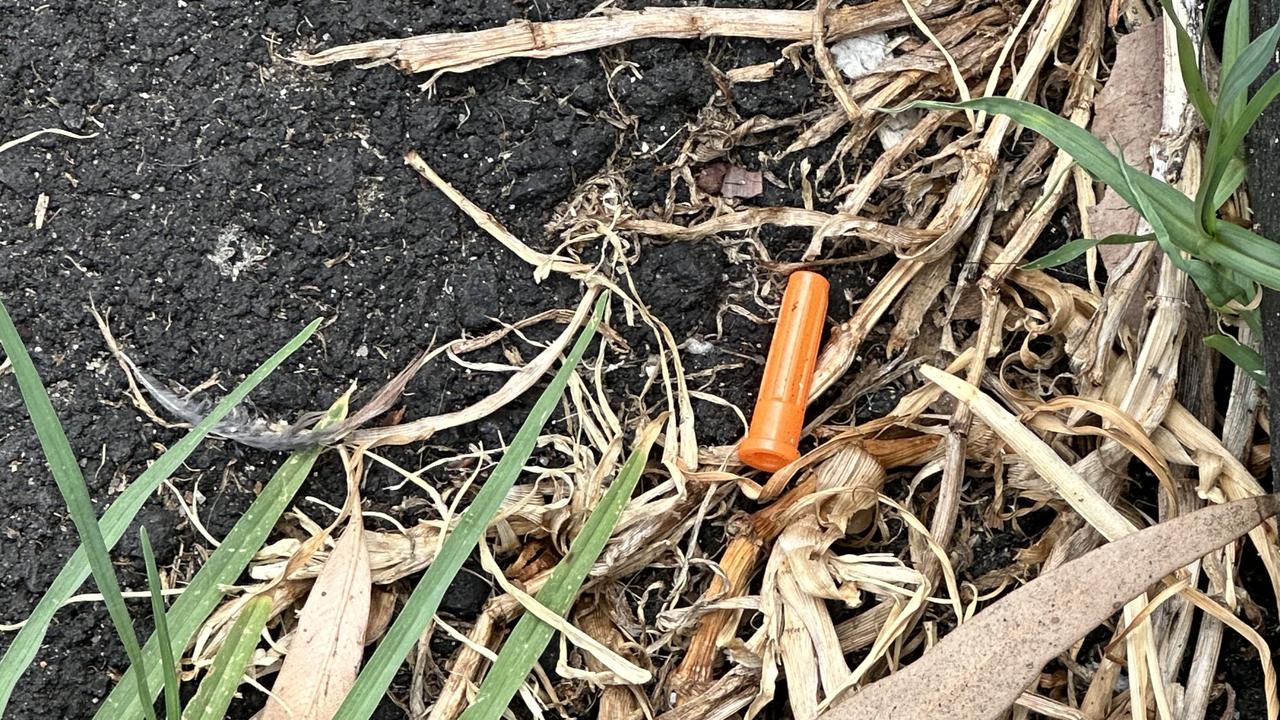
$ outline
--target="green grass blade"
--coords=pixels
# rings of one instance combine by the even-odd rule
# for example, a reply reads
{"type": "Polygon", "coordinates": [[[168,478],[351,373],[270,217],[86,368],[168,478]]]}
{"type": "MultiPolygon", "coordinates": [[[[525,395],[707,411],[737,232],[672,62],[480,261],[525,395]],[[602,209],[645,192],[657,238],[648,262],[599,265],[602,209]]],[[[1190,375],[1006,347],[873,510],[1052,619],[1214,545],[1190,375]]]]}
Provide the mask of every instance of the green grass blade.
{"type": "Polygon", "coordinates": [[[1219,94],[1219,105],[1226,105],[1246,96],[1249,87],[1266,68],[1274,56],[1280,36],[1280,23],[1265,31],[1241,51],[1229,69],[1224,72],[1219,94]]]}
{"type": "Polygon", "coordinates": [[[917,101],[908,106],[942,110],[975,109],[1008,116],[1020,124],[1046,137],[1056,146],[1070,154],[1075,161],[1096,179],[1113,188],[1133,206],[1136,202],[1128,188],[1121,167],[1122,161],[1091,133],[1066,119],[1038,106],[1023,101],[1001,97],[986,97],[958,103],[931,101],[917,101]]]}
{"type": "Polygon", "coordinates": [[[1023,265],[1022,270],[1040,270],[1058,266],[1075,259],[1101,243],[1101,239],[1091,238],[1079,238],[1068,242],[1041,257],[1023,265]]]}
{"type": "Polygon", "coordinates": [[[357,679],[333,720],[367,720],[375,710],[409,651],[415,646],[436,611],[447,588],[477,544],[520,474],[525,463],[535,446],[538,435],[555,410],[569,380],[598,327],[607,298],[603,295],[594,308],[594,312],[557,373],[537,401],[501,459],[443,544],[437,556],[417,585],[410,597],[357,679]]]}
{"type": "Polygon", "coordinates": [[[1230,177],[1231,172],[1230,161],[1239,161],[1238,151],[1243,144],[1247,133],[1263,112],[1280,94],[1280,71],[1268,78],[1231,124],[1223,127],[1210,137],[1214,151],[1212,160],[1206,154],[1205,172],[1206,184],[1214,186],[1218,195],[1230,194],[1224,190],[1227,184],[1224,179],[1230,177]],[[1227,162],[1220,162],[1216,159],[1219,153],[1227,153],[1227,162]]]}
{"type": "Polygon", "coordinates": [[[161,657],[163,673],[164,701],[167,720],[180,720],[181,712],[179,690],[178,667],[174,655],[168,629],[165,604],[162,593],[163,589],[153,551],[146,528],[142,526],[139,530],[139,543],[144,557],[156,635],[159,640],[159,650],[161,657]]]}
{"type": "Polygon", "coordinates": [[[1198,57],[1193,42],[1172,6],[1171,0],[1161,0],[1161,5],[1175,27],[1180,72],[1188,93],[1189,99],[1207,125],[1214,121],[1216,109],[1200,71],[1198,57]]]}
{"type": "MultiPolygon", "coordinates": [[[[105,512],[98,523],[105,543],[111,548],[119,540],[142,506],[164,479],[170,476],[190,455],[213,427],[316,331],[320,321],[316,320],[264,363],[213,408],[209,416],[163,454],[132,483],[105,512]]],[[[86,550],[82,547],[77,549],[55,579],[10,645],[0,662],[0,716],[2,716],[15,687],[39,650],[50,623],[58,608],[78,590],[90,573],[86,550]]]]}
{"type": "Polygon", "coordinates": [[[1153,206],[1149,198],[1138,186],[1136,182],[1141,175],[1138,171],[1125,165],[1123,169],[1127,185],[1137,200],[1136,208],[1149,222],[1158,243],[1174,265],[1193,278],[1214,305],[1223,305],[1226,301],[1226,297],[1211,269],[1203,263],[1195,259],[1184,258],[1165,225],[1162,213],[1153,206]]]}
{"type": "Polygon", "coordinates": [[[196,694],[189,703],[182,720],[224,720],[229,706],[239,685],[270,614],[272,602],[269,597],[261,596],[253,599],[243,608],[219,651],[209,672],[202,681],[196,694]]]}
{"type": "Polygon", "coordinates": [[[1263,358],[1256,350],[1240,343],[1237,339],[1223,334],[1216,334],[1204,338],[1205,344],[1220,353],[1238,367],[1245,371],[1250,377],[1264,389],[1268,386],[1263,358]]]}
{"type": "Polygon", "coordinates": [[[1208,199],[1219,195],[1219,186],[1227,172],[1230,161],[1237,156],[1243,137],[1243,132],[1236,141],[1236,129],[1248,108],[1246,102],[1248,88],[1265,69],[1274,54],[1280,34],[1280,24],[1269,29],[1238,53],[1229,67],[1224,63],[1218,102],[1219,112],[1210,126],[1204,162],[1204,179],[1196,196],[1196,211],[1203,227],[1212,232],[1216,223],[1216,206],[1211,206],[1208,199]]]}
{"type": "MultiPolygon", "coordinates": [[[[1248,0],[1231,0],[1223,29],[1223,38],[1220,81],[1224,79],[1250,41],[1251,32],[1248,0]]],[[[1227,113],[1228,123],[1234,122],[1244,104],[1236,102],[1232,109],[1223,108],[1223,112],[1227,113]]],[[[1206,10],[1206,17],[1212,16],[1206,10]]]]}
{"type": "MultiPolygon", "coordinates": [[[[1247,229],[1234,224],[1225,222],[1220,224],[1217,239],[1219,243],[1206,249],[1205,257],[1217,262],[1221,262],[1242,275],[1268,288],[1280,291],[1280,244],[1258,235],[1247,229]]],[[[1247,299],[1244,304],[1250,304],[1247,299]]]]}
{"type": "Polygon", "coordinates": [[[1102,238],[1082,238],[1069,241],[1058,248],[1039,258],[1022,266],[1023,270],[1041,270],[1047,268],[1059,266],[1076,258],[1093,248],[1102,245],[1140,244],[1151,241],[1153,237],[1127,234],[1113,234],[1102,238]]]}
{"type": "MultiPolygon", "coordinates": [[[[1251,32],[1248,0],[1231,0],[1224,26],[1223,51],[1222,55],[1221,72],[1225,75],[1250,41],[1251,32]]],[[[1207,17],[1212,17],[1211,12],[1206,10],[1207,17]]]]}
{"type": "MultiPolygon", "coordinates": [[[[572,543],[569,552],[553,571],[547,583],[537,595],[538,602],[562,617],[570,610],[581,589],[584,580],[607,543],[643,472],[659,426],[652,426],[652,431],[646,432],[572,543]]],[[[554,634],[554,629],[531,614],[525,613],[504,644],[496,661],[479,688],[475,701],[458,720],[499,720],[554,634]]]]}
{"type": "MultiPolygon", "coordinates": [[[[1218,223],[1216,236],[1210,237],[1203,231],[1195,214],[1194,203],[1174,187],[1133,169],[1112,153],[1089,132],[1038,106],[1009,98],[989,97],[958,103],[919,101],[912,105],[934,109],[949,110],[970,108],[1008,115],[1020,124],[1043,135],[1066,152],[1094,178],[1110,186],[1154,225],[1153,216],[1158,213],[1158,220],[1165,228],[1165,242],[1173,247],[1224,265],[1242,276],[1269,288],[1280,289],[1280,246],[1232,223],[1218,223]],[[1136,194],[1139,190],[1144,196],[1141,202],[1136,194]]],[[[1239,296],[1239,283],[1231,283],[1233,289],[1217,288],[1218,298],[1239,296]]],[[[1201,270],[1193,270],[1193,277],[1213,283],[1201,270]]],[[[1184,268],[1187,264],[1181,257],[1174,257],[1175,262],[1184,268]]]]}
{"type": "MultiPolygon", "coordinates": [[[[168,612],[168,624],[171,636],[169,647],[174,654],[181,653],[195,636],[201,626],[223,599],[222,586],[234,583],[250,560],[261,546],[304,482],[321,452],[321,448],[311,448],[293,453],[281,466],[190,582],[168,612]]],[[[142,717],[143,710],[135,693],[124,692],[125,683],[137,669],[132,666],[97,711],[94,720],[136,720],[142,717]]],[[[143,649],[145,674],[154,685],[164,669],[157,658],[163,641],[154,634],[143,649]]],[[[347,416],[348,396],[342,396],[317,425],[317,429],[340,422],[347,416]]]]}
{"type": "MultiPolygon", "coordinates": [[[[0,341],[9,359],[28,413],[52,475],[82,542],[89,567],[107,608],[110,619],[131,663],[141,662],[141,651],[129,612],[125,604],[104,538],[80,467],[37,371],[5,307],[0,302],[0,341]]],[[[135,687],[140,698],[150,698],[150,690],[144,678],[138,676],[135,687]]],[[[154,710],[149,706],[145,709],[148,718],[155,719],[154,710]]]]}
{"type": "Polygon", "coordinates": [[[1257,267],[1242,256],[1236,255],[1219,243],[1211,242],[1201,248],[1201,256],[1183,257],[1182,253],[1165,224],[1163,213],[1153,206],[1149,197],[1134,181],[1140,177],[1136,170],[1126,169],[1126,176],[1132,190],[1138,199],[1138,208],[1151,225],[1159,244],[1174,265],[1192,278],[1211,304],[1217,307],[1225,307],[1233,300],[1246,305],[1255,293],[1255,288],[1242,286],[1236,274],[1238,266],[1256,271],[1257,267]],[[1219,264],[1205,263],[1200,257],[1208,258],[1219,264]]]}
{"type": "Polygon", "coordinates": [[[1232,156],[1226,165],[1223,175],[1219,178],[1211,200],[1213,208],[1221,208],[1242,184],[1247,174],[1247,165],[1239,156],[1232,156]]]}

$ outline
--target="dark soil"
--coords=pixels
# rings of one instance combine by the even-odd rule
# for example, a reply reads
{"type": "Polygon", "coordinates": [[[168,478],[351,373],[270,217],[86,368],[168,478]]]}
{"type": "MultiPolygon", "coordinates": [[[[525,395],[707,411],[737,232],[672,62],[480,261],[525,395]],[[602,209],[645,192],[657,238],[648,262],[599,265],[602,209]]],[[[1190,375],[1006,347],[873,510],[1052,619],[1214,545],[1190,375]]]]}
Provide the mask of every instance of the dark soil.
{"type": "MultiPolygon", "coordinates": [[[[579,184],[614,161],[625,168],[636,208],[662,203],[678,141],[650,152],[693,119],[715,92],[707,64],[729,67],[776,58],[779,46],[759,42],[641,43],[610,53],[636,63],[642,79],[620,73],[613,90],[636,124],[625,132],[604,120],[615,115],[601,52],[541,62],[513,61],[438,82],[431,97],[418,88],[423,79],[345,66],[318,71],[295,67],[272,53],[390,36],[494,26],[518,18],[578,17],[596,0],[544,4],[500,1],[443,4],[388,0],[341,4],[322,0],[99,3],[24,1],[0,4],[0,87],[3,140],[45,127],[98,135],[86,141],[48,135],[0,154],[0,292],[40,369],[99,509],[180,434],[143,419],[124,396],[126,385],[87,311],[91,301],[109,311],[117,337],[151,373],[191,388],[217,374],[225,391],[314,317],[326,318],[324,330],[252,396],[262,414],[290,421],[303,411],[325,408],[353,379],[368,393],[432,341],[487,331],[546,309],[576,305],[581,289],[560,277],[534,285],[531,272],[402,164],[403,153],[416,148],[439,173],[536,247],[554,246],[542,227],[579,184]],[[35,230],[34,208],[41,193],[49,197],[46,225],[35,230]]],[[[708,340],[711,351],[685,358],[696,388],[720,394],[748,411],[769,330],[733,313],[716,316],[725,301],[748,294],[756,268],[706,242],[645,245],[633,273],[642,297],[682,341],[708,340]]],[[[25,618],[77,543],[10,376],[0,380],[0,481],[5,499],[0,512],[0,622],[25,618]]],[[[60,612],[9,708],[12,720],[89,717],[127,663],[100,606],[82,605],[60,612]]],[[[204,522],[216,537],[228,530],[282,457],[210,441],[189,460],[175,482],[188,496],[198,484],[204,522]]],[[[409,418],[460,407],[491,393],[504,379],[439,363],[415,379],[403,404],[409,418]]],[[[163,565],[188,557],[202,542],[167,494],[151,500],[142,513],[163,565]]],[[[813,91],[802,73],[752,88],[735,99],[742,114],[786,115],[805,108],[813,91]]],[[[533,398],[524,398],[495,417],[434,439],[404,462],[429,461],[439,448],[508,438],[533,398]]],[[[641,329],[620,328],[634,351],[607,379],[619,398],[642,387],[654,341],[641,329]]],[[[735,440],[740,423],[724,408],[701,402],[699,430],[710,443],[735,440]]],[[[833,320],[847,318],[850,300],[865,294],[864,268],[834,273],[833,320]]],[[[344,487],[335,462],[323,461],[303,494],[339,501],[344,487]]],[[[115,551],[124,586],[143,588],[139,554],[128,538],[115,551]]],[[[370,506],[389,511],[406,499],[374,472],[365,491],[370,506]]],[[[465,586],[447,604],[457,614],[479,607],[489,588],[465,586]]],[[[806,238],[780,235],[765,239],[775,257],[795,256],[806,238]]],[[[769,201],[797,202],[792,191],[771,188],[769,201]]],[[[141,630],[150,631],[141,606],[133,606],[141,630]]],[[[385,717],[401,716],[388,701],[385,717]]]]}

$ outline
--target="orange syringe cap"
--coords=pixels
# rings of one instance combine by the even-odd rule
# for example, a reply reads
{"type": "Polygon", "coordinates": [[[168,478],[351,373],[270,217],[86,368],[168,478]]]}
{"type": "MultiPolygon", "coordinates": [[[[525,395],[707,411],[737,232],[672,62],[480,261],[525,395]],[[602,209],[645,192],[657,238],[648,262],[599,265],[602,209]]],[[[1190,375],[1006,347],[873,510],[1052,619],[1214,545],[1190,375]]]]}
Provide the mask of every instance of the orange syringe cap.
{"type": "Polygon", "coordinates": [[[798,271],[789,276],[747,437],[739,445],[739,457],[746,464],[757,469],[773,472],[800,456],[798,447],[824,325],[829,291],[828,281],[816,272],[798,271]]]}

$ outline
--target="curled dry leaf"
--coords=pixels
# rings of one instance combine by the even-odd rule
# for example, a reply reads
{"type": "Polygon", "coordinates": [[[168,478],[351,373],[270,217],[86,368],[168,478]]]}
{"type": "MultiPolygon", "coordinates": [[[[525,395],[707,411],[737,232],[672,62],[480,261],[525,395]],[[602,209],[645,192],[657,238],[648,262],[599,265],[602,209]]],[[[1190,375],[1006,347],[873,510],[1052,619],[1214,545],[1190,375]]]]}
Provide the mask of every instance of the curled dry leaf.
{"type": "Polygon", "coordinates": [[[371,571],[362,522],[357,500],[347,529],[339,540],[314,585],[298,619],[298,625],[261,720],[327,720],[334,715],[354,682],[363,656],[366,632],[370,616],[371,571]]]}
{"type": "Polygon", "coordinates": [[[397,597],[395,593],[374,588],[370,598],[370,606],[364,641],[366,646],[372,645],[381,637],[389,626],[394,615],[397,597]]]}
{"type": "Polygon", "coordinates": [[[1126,536],[1044,574],[1000,600],[949,634],[922,658],[901,671],[839,701],[823,715],[824,720],[854,720],[887,718],[945,720],[976,720],[999,717],[1035,679],[1044,665],[1161,578],[1244,534],[1280,510],[1280,496],[1270,495],[1206,508],[1126,536]]]}

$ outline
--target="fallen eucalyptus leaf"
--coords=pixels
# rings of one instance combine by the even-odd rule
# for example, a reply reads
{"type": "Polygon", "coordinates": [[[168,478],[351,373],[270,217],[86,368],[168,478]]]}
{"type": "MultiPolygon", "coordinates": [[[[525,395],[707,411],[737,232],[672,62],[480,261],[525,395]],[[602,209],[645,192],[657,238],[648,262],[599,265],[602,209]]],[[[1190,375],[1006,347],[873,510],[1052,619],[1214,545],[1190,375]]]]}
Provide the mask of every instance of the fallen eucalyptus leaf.
{"type": "MultiPolygon", "coordinates": [[[[1113,149],[1132,159],[1144,172],[1150,169],[1150,144],[1160,131],[1163,93],[1162,64],[1150,60],[1161,55],[1163,38],[1162,23],[1154,22],[1119,37],[1112,72],[1095,99],[1095,116],[1091,126],[1092,134],[1113,149]]],[[[1114,234],[1135,234],[1139,228],[1140,215],[1114,190],[1107,188],[1088,212],[1093,237],[1104,237],[1114,234]]],[[[1127,269],[1127,261],[1138,249],[1132,245],[1115,245],[1098,248],[1112,282],[1127,269]]]]}
{"type": "Polygon", "coordinates": [[[347,529],[339,540],[317,579],[299,616],[298,625],[262,716],[262,720],[327,720],[334,715],[356,679],[363,655],[370,612],[371,572],[362,519],[357,498],[347,529]]]}
{"type": "Polygon", "coordinates": [[[1037,676],[1045,664],[1116,612],[1129,600],[1166,575],[1237,538],[1280,511],[1280,496],[1268,495],[1205,508],[1121,538],[1053,570],[1004,597],[949,634],[920,659],[899,672],[838,701],[822,716],[823,720],[853,720],[889,718],[900,720],[977,720],[999,717],[1037,676]]]}

